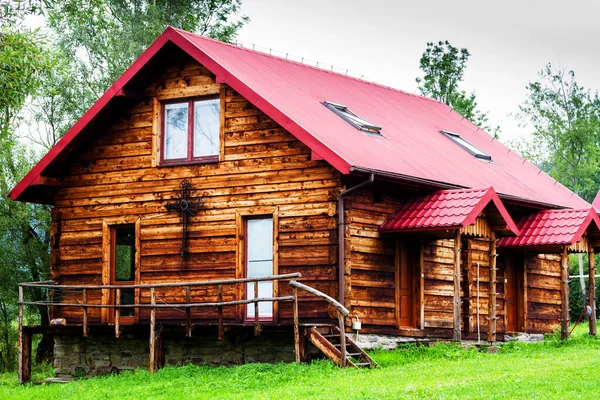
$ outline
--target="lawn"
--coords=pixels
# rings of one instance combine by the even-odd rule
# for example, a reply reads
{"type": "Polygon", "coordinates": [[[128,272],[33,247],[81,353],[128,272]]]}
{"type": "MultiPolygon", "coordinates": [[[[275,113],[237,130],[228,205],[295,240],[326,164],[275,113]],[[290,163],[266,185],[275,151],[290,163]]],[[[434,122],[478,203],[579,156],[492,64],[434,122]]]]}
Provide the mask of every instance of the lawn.
{"type": "MultiPolygon", "coordinates": [[[[597,399],[600,393],[600,340],[586,335],[587,325],[577,329],[573,337],[566,342],[562,342],[553,337],[542,344],[512,343],[503,346],[498,353],[492,354],[449,344],[440,344],[430,347],[408,347],[394,351],[373,351],[373,356],[382,366],[374,370],[339,369],[326,360],[309,364],[258,364],[227,368],[215,368],[191,366],[165,368],[152,375],[144,371],[74,381],[67,384],[35,385],[17,386],[15,373],[0,375],[0,399],[92,399],[113,398],[142,399],[279,399],[388,399],[405,398],[480,399],[484,398],[597,399]]],[[[34,379],[38,379],[51,372],[50,368],[38,367],[34,379]]]]}

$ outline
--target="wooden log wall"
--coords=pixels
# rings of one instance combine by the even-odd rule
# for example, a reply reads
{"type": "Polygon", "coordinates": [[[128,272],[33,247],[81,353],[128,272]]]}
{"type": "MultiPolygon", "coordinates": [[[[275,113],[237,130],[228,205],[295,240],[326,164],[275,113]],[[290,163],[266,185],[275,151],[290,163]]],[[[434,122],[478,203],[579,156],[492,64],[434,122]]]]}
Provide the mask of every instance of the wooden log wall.
{"type": "Polygon", "coordinates": [[[559,254],[535,254],[525,253],[525,259],[527,278],[527,333],[549,333],[555,330],[560,324],[561,297],[560,296],[560,274],[561,270],[560,261],[561,258],[559,254]]]}
{"type": "Polygon", "coordinates": [[[376,203],[371,189],[365,189],[359,193],[348,197],[345,204],[346,214],[346,270],[351,272],[346,277],[346,305],[352,316],[358,315],[368,332],[370,325],[385,331],[393,332],[396,325],[395,274],[395,235],[380,235],[378,228],[384,221],[400,204],[397,200],[387,196],[376,203]]]}
{"type": "MultiPolygon", "coordinates": [[[[336,201],[340,186],[340,174],[324,161],[311,161],[311,150],[229,87],[216,83],[214,75],[187,56],[182,56],[165,69],[161,76],[149,85],[142,99],[126,109],[107,129],[93,133],[94,139],[85,147],[62,180],[62,187],[56,196],[53,226],[54,237],[58,238],[58,244],[52,247],[53,256],[52,275],[62,284],[102,284],[103,221],[140,217],[141,253],[139,283],[147,283],[232,279],[238,277],[241,267],[236,256],[236,210],[251,213],[258,207],[278,210],[278,273],[302,272],[301,281],[332,296],[337,297],[337,264],[336,201]],[[220,92],[224,142],[220,163],[157,167],[157,99],[164,100],[200,95],[220,92]],[[180,272],[180,253],[182,226],[179,215],[165,210],[165,203],[177,200],[179,185],[184,178],[191,182],[193,200],[202,195],[204,204],[191,219],[188,229],[188,256],[180,272]]],[[[301,298],[300,318],[327,318],[326,303],[301,298]]],[[[157,302],[185,301],[185,289],[156,289],[157,302]]],[[[192,301],[217,301],[217,287],[191,289],[192,301]]],[[[63,309],[59,314],[70,323],[81,320],[81,310],[63,309]]],[[[157,310],[157,319],[184,319],[185,312],[157,310]]],[[[292,320],[292,303],[280,305],[280,317],[292,320]]],[[[237,295],[233,287],[223,287],[223,301],[232,300],[237,295]]],[[[81,294],[65,291],[56,295],[66,300],[81,300],[81,294]]],[[[101,300],[99,291],[88,291],[88,303],[98,304],[101,300]]],[[[216,316],[216,310],[194,310],[193,317],[216,316]]],[[[89,323],[100,322],[100,310],[89,309],[89,323]]],[[[141,290],[141,302],[150,303],[150,290],[141,290]]],[[[280,296],[292,294],[287,285],[280,285],[280,296]]],[[[225,310],[225,318],[233,318],[233,310],[225,310]]]]}

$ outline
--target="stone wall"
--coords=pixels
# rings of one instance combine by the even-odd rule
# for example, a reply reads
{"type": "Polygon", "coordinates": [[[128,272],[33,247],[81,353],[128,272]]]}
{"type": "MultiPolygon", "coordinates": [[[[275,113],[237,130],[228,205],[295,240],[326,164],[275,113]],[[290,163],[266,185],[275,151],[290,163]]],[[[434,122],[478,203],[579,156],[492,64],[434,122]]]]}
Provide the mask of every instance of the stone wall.
{"type": "MultiPolygon", "coordinates": [[[[293,332],[284,329],[280,330],[276,329],[263,331],[259,336],[255,337],[250,329],[239,329],[226,332],[224,340],[218,341],[216,331],[211,330],[200,332],[193,331],[192,338],[187,338],[181,333],[161,332],[164,349],[164,360],[166,365],[192,364],[215,366],[227,366],[261,362],[261,363],[294,362],[293,332]]],[[[87,338],[76,334],[55,335],[55,356],[54,364],[56,376],[63,377],[70,376],[83,377],[139,368],[147,369],[149,364],[149,336],[140,332],[122,333],[118,339],[110,331],[98,332],[91,331],[87,338]]]]}

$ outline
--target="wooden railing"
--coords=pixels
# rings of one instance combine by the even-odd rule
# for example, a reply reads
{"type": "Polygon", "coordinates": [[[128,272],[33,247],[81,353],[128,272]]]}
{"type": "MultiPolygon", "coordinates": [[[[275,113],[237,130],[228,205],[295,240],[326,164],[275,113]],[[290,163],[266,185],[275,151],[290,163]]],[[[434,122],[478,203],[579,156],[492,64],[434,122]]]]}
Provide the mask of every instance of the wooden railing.
{"type": "MultiPolygon", "coordinates": [[[[344,317],[349,314],[348,310],[334,299],[318,290],[296,281],[301,276],[300,272],[264,277],[209,281],[145,284],[99,285],[66,285],[49,282],[31,282],[19,284],[18,311],[19,347],[19,382],[28,382],[30,375],[30,348],[31,336],[24,338],[23,323],[24,306],[71,307],[82,309],[82,321],[83,337],[88,335],[88,310],[93,308],[106,309],[114,309],[114,319],[115,337],[119,337],[121,321],[121,310],[126,308],[143,309],[150,309],[150,372],[154,372],[157,366],[156,359],[156,309],[185,308],[185,335],[191,338],[192,324],[191,308],[217,307],[218,338],[223,340],[223,307],[254,304],[254,326],[255,336],[260,333],[259,302],[293,302],[294,348],[296,361],[300,363],[300,339],[297,289],[303,290],[333,305],[337,311],[341,337],[344,333],[344,317]],[[24,301],[24,288],[37,288],[53,290],[61,289],[81,291],[81,301],[60,302],[53,301],[52,297],[47,301],[24,301]],[[277,281],[288,280],[292,290],[292,296],[258,297],[258,282],[277,281]],[[254,298],[237,300],[223,301],[223,286],[245,284],[254,282],[254,298]],[[157,304],[156,288],[185,288],[185,301],[169,303],[157,304]],[[192,302],[191,287],[217,286],[217,301],[205,302],[192,302]],[[142,296],[134,296],[134,304],[121,304],[122,291],[126,289],[150,290],[150,303],[140,303],[136,300],[142,296]],[[94,290],[105,291],[114,291],[114,304],[96,304],[88,302],[89,292],[94,290]]],[[[345,341],[342,337],[342,363],[345,363],[345,341]]]]}
{"type": "Polygon", "coordinates": [[[293,290],[294,306],[294,332],[295,346],[296,362],[300,362],[300,357],[299,346],[300,340],[298,324],[297,293],[297,289],[303,290],[320,298],[326,301],[336,309],[340,334],[340,350],[341,354],[340,365],[342,368],[346,366],[346,349],[345,326],[345,317],[349,316],[349,311],[344,306],[334,299],[326,294],[306,285],[293,280],[289,283],[293,290]]]}

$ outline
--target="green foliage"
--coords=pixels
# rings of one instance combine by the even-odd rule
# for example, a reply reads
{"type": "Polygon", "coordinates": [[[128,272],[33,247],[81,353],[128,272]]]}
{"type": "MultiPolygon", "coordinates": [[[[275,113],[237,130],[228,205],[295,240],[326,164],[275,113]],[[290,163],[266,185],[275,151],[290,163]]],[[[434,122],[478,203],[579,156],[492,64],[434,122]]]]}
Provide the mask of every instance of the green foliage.
{"type": "Polygon", "coordinates": [[[587,325],[576,329],[572,338],[565,342],[553,339],[542,343],[510,343],[503,345],[498,353],[492,354],[474,349],[466,350],[455,344],[438,344],[431,346],[404,345],[396,351],[372,351],[372,355],[380,364],[382,368],[371,370],[340,369],[328,361],[317,361],[310,364],[250,364],[228,368],[224,367],[216,368],[188,365],[181,367],[167,367],[152,375],[143,370],[76,381],[63,385],[17,386],[15,373],[0,375],[0,398],[36,399],[75,398],[83,399],[113,398],[276,399],[375,399],[418,398],[469,399],[539,398],[548,399],[583,398],[595,399],[600,389],[600,382],[597,378],[598,358],[600,354],[600,340],[586,335],[587,325]]]}
{"type": "Polygon", "coordinates": [[[244,16],[237,17],[242,0],[67,0],[47,0],[47,23],[55,34],[56,40],[65,60],[71,61],[62,75],[53,76],[47,93],[42,98],[47,98],[44,109],[54,106],[55,115],[52,119],[43,114],[37,117],[63,122],[65,126],[57,127],[57,138],[98,98],[169,25],[225,41],[233,41],[239,29],[249,20],[244,16]]]}
{"type": "Polygon", "coordinates": [[[420,60],[420,67],[424,73],[424,77],[416,79],[421,94],[441,101],[450,106],[456,111],[486,131],[494,130],[494,137],[499,133],[499,127],[491,128],[488,124],[488,114],[479,110],[475,93],[468,94],[459,88],[462,81],[467,62],[471,54],[466,48],[458,49],[446,41],[436,43],[431,42],[427,43],[427,47],[420,60]]]}
{"type": "Polygon", "coordinates": [[[522,124],[533,128],[533,141],[517,149],[527,158],[534,162],[554,178],[588,201],[592,201],[600,185],[600,101],[597,94],[581,86],[576,82],[574,72],[556,69],[549,63],[540,71],[538,80],[527,85],[528,97],[520,107],[519,117],[522,124]]]}

